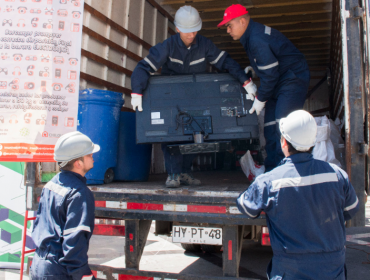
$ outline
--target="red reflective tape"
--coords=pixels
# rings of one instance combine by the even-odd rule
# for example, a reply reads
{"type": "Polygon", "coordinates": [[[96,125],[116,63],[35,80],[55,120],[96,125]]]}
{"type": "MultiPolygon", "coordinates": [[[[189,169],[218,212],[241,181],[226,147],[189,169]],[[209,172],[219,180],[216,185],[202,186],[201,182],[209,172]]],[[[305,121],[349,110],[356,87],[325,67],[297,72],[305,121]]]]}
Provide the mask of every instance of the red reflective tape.
{"type": "Polygon", "coordinates": [[[154,278],[152,277],[137,276],[129,275],[124,275],[120,274],[118,278],[118,280],[154,280],[154,278]]]}
{"type": "Polygon", "coordinates": [[[232,240],[229,240],[228,243],[228,260],[232,260],[233,259],[232,252],[232,240]]]}
{"type": "Polygon", "coordinates": [[[133,240],[133,234],[131,232],[129,235],[129,239],[132,240],[133,240]]]}
{"type": "Polygon", "coordinates": [[[134,248],[133,245],[130,245],[130,252],[134,252],[134,248]]]}
{"type": "Polygon", "coordinates": [[[127,205],[127,209],[145,210],[163,210],[163,204],[159,204],[143,203],[136,203],[128,202],[127,205]]]}
{"type": "Polygon", "coordinates": [[[187,212],[193,212],[210,213],[226,213],[226,207],[224,206],[213,206],[195,205],[188,205],[187,210],[187,212]]]}
{"type": "Polygon", "coordinates": [[[93,274],[96,279],[97,277],[97,271],[92,271],[92,275],[93,274]]]}
{"type": "Polygon", "coordinates": [[[119,225],[102,225],[98,224],[100,225],[95,225],[94,228],[93,234],[96,235],[115,236],[125,236],[125,226],[119,225]]]}
{"type": "Polygon", "coordinates": [[[267,214],[263,211],[261,211],[261,215],[265,215],[267,214]]]}
{"type": "Polygon", "coordinates": [[[95,207],[106,207],[106,201],[95,201],[95,207]]]}

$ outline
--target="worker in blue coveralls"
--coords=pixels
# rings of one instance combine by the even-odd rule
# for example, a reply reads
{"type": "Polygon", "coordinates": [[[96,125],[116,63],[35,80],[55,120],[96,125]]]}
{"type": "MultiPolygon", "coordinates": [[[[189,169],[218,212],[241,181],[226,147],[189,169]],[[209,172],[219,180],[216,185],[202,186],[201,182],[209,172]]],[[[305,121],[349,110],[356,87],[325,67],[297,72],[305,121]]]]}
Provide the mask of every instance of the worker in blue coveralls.
{"type": "Polygon", "coordinates": [[[239,4],[228,7],[225,11],[223,20],[217,27],[225,25],[228,32],[234,40],[240,40],[249,58],[250,64],[254,71],[260,79],[260,86],[258,89],[258,94],[254,100],[253,106],[249,112],[251,113],[256,112],[258,116],[265,106],[264,135],[266,139],[266,148],[267,157],[265,160],[265,167],[267,172],[275,168],[284,157],[280,147],[280,143],[279,120],[295,110],[302,109],[305,101],[308,90],[310,78],[310,74],[308,66],[303,54],[280,32],[272,28],[253,21],[245,7],[239,4]]]}
{"type": "Polygon", "coordinates": [[[296,110],[280,120],[281,142],[281,147],[285,157],[277,168],[257,177],[250,187],[238,197],[237,202],[238,210],[252,218],[257,218],[263,210],[266,214],[266,218],[273,252],[273,257],[267,269],[268,279],[289,279],[321,280],[336,279],[341,280],[346,279],[345,256],[345,243],[346,239],[345,226],[345,221],[351,219],[359,209],[359,202],[354,189],[350,182],[347,173],[334,164],[314,159],[311,153],[316,141],[317,127],[314,118],[307,112],[303,110],[296,110]]]}
{"type": "MultiPolygon", "coordinates": [[[[155,72],[162,67],[161,75],[202,73],[207,71],[207,62],[220,70],[226,70],[243,84],[248,96],[254,96],[257,89],[251,80],[240,67],[226,52],[219,49],[208,39],[200,35],[196,35],[202,26],[202,21],[197,10],[190,6],[182,6],[176,13],[174,22],[178,33],[153,47],[149,50],[149,55],[139,62],[133,72],[131,79],[132,92],[131,97],[131,103],[133,108],[142,111],[142,94],[147,86],[150,74],[155,72]]],[[[200,180],[194,178],[190,172],[192,163],[195,155],[172,155],[166,150],[167,144],[163,144],[162,149],[164,153],[165,164],[168,175],[166,183],[166,187],[178,187],[181,185],[200,185],[200,180]]]]}
{"type": "Polygon", "coordinates": [[[89,246],[89,241],[93,233],[95,214],[95,204],[93,194],[87,186],[85,175],[89,170],[93,168],[94,162],[92,154],[99,151],[100,147],[92,142],[89,137],[77,131],[62,135],[58,140],[55,146],[54,158],[58,163],[62,171],[44,186],[40,200],[32,235],[33,240],[37,247],[31,267],[31,280],[90,280],[95,279],[89,267],[87,254],[89,246]]]}

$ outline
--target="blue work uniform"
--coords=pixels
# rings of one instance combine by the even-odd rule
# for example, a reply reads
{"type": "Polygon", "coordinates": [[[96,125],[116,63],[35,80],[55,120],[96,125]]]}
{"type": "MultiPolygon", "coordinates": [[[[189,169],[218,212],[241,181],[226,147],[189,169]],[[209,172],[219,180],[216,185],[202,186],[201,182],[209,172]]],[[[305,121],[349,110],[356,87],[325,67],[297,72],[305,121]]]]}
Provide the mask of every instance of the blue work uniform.
{"type": "Polygon", "coordinates": [[[252,218],[257,218],[263,210],[266,214],[266,218],[273,252],[273,257],[267,271],[269,279],[313,279],[317,280],[338,279],[345,279],[345,221],[352,218],[359,208],[359,201],[345,171],[333,164],[314,159],[310,153],[298,153],[283,159],[280,166],[269,172],[258,176],[253,184],[237,198],[237,206],[240,211],[252,218]]]}
{"type": "Polygon", "coordinates": [[[76,173],[69,171],[62,171],[44,186],[40,200],[32,235],[33,240],[37,247],[31,269],[33,280],[45,280],[49,279],[64,280],[85,280],[95,279],[88,265],[88,258],[87,254],[89,245],[89,241],[92,235],[94,227],[94,218],[95,204],[93,194],[87,187],[86,182],[86,178],[76,173]]]}
{"type": "Polygon", "coordinates": [[[247,28],[240,40],[249,58],[252,67],[260,79],[260,85],[258,89],[258,100],[262,102],[267,101],[265,105],[265,114],[264,135],[266,139],[266,147],[267,157],[265,161],[266,172],[277,166],[284,156],[281,150],[280,139],[279,120],[295,110],[302,109],[305,101],[308,90],[310,78],[310,74],[308,66],[303,54],[280,32],[270,27],[255,22],[251,19],[247,28]]]}
{"type": "MultiPolygon", "coordinates": [[[[162,67],[161,75],[172,75],[202,73],[207,72],[208,63],[220,70],[226,70],[243,84],[248,78],[239,64],[235,61],[224,51],[219,50],[212,41],[205,37],[200,35],[196,35],[194,42],[187,48],[180,37],[180,34],[176,34],[167,39],[162,43],[150,48],[148,56],[139,62],[133,72],[131,79],[132,93],[137,93],[142,94],[147,86],[150,74],[155,72],[162,67]]],[[[162,149],[164,153],[166,169],[168,173],[188,173],[191,167],[192,161],[195,155],[170,155],[166,148],[168,144],[162,144],[162,149]]]]}

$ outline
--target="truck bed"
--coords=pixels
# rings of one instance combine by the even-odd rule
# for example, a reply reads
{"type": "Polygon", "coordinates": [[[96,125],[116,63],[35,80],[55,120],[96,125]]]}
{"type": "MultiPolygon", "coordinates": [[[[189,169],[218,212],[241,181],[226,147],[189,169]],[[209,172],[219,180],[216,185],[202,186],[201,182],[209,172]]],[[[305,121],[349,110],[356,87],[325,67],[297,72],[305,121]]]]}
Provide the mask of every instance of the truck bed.
{"type": "Polygon", "coordinates": [[[214,171],[209,171],[195,172],[194,177],[201,180],[202,185],[198,186],[181,186],[178,188],[166,188],[165,185],[167,174],[160,174],[150,175],[148,182],[114,182],[109,184],[99,185],[90,185],[89,188],[95,192],[117,193],[136,194],[169,195],[203,196],[222,197],[231,197],[236,198],[238,195],[249,187],[250,183],[244,174],[241,170],[216,170],[214,171]]]}
{"type": "Polygon", "coordinates": [[[247,189],[250,184],[246,177],[242,171],[207,171],[194,173],[195,177],[202,181],[202,186],[182,186],[179,188],[165,188],[166,174],[158,175],[152,175],[148,182],[118,182],[110,184],[95,186],[89,186],[93,193],[95,198],[96,212],[95,210],[96,217],[105,218],[131,220],[151,220],[201,223],[245,225],[250,224],[261,225],[265,224],[264,214],[254,220],[249,219],[248,215],[243,215],[238,209],[236,205],[236,199],[240,193],[247,189]]]}

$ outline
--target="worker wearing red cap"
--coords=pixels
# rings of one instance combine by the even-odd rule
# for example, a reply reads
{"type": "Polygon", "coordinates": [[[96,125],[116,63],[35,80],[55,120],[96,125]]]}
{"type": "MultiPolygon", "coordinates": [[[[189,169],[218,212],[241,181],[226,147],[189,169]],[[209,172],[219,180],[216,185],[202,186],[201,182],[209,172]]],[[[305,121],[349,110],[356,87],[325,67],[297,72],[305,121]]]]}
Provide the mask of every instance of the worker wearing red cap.
{"type": "Polygon", "coordinates": [[[280,139],[279,120],[295,110],[302,109],[305,101],[309,85],[310,78],[310,74],[308,66],[303,54],[280,32],[272,28],[253,21],[245,7],[239,4],[228,7],[225,11],[223,20],[217,27],[227,26],[227,31],[234,40],[240,40],[248,56],[251,66],[256,74],[260,79],[260,85],[254,100],[253,106],[249,112],[259,114],[265,107],[265,117],[264,132],[266,140],[266,147],[267,157],[265,161],[266,172],[276,167],[284,157],[280,144],[280,139]]]}

